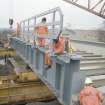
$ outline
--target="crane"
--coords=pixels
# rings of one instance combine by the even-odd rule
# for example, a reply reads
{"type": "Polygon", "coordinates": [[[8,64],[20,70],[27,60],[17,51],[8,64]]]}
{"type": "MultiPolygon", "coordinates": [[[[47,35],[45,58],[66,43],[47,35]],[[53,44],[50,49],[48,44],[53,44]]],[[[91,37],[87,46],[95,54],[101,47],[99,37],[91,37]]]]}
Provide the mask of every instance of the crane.
{"type": "Polygon", "coordinates": [[[105,0],[93,0],[95,1],[91,0],[84,0],[86,1],[82,0],[62,0],[76,6],[87,11],[100,17],[104,19],[105,19],[105,0]],[[84,4],[84,2],[85,2],[85,3],[84,4]]]}

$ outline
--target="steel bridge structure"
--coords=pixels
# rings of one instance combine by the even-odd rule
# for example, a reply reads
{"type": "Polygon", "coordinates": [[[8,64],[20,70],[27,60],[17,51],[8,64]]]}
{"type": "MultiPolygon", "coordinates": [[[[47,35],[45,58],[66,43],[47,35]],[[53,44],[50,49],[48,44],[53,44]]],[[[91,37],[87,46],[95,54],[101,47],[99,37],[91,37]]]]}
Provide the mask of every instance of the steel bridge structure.
{"type": "MultiPolygon", "coordinates": [[[[11,38],[11,47],[15,49],[17,53],[32,69],[35,73],[37,73],[40,78],[53,92],[61,103],[65,105],[72,105],[72,98],[73,94],[78,94],[83,86],[84,86],[84,83],[85,75],[80,73],[80,56],[79,56],[75,54],[69,54],[65,52],[65,53],[58,56],[53,53],[54,52],[53,49],[50,49],[50,51],[49,55],[52,61],[52,65],[51,69],[47,70],[45,68],[45,59],[44,59],[46,52],[47,49],[39,46],[35,42],[37,38],[40,38],[39,37],[36,32],[35,31],[35,27],[37,27],[39,23],[39,20],[44,17],[50,17],[51,19],[47,21],[46,26],[48,26],[49,30],[49,35],[42,37],[40,37],[41,38],[49,39],[50,40],[50,44],[54,44],[52,40],[57,38],[57,37],[62,30],[63,28],[63,15],[61,10],[58,6],[57,8],[52,9],[37,15],[29,18],[20,22],[21,26],[21,33],[19,36],[11,38]]],[[[98,16],[104,19],[105,19],[105,0],[62,0],[80,8],[98,16]]],[[[95,48],[101,49],[105,48],[105,44],[103,43],[92,42],[86,41],[79,41],[74,39],[70,41],[78,43],[77,44],[77,46],[80,45],[80,48],[85,48],[87,51],[87,48],[85,47],[91,45],[90,52],[92,49],[94,53],[96,51],[95,48]],[[84,46],[83,45],[87,45],[84,46]]],[[[101,54],[105,55],[103,50],[100,50],[100,51],[96,53],[101,54]],[[99,52],[102,51],[103,51],[103,52],[99,52]]]]}
{"type": "Polygon", "coordinates": [[[105,0],[62,0],[76,6],[91,13],[96,15],[104,19],[105,19],[105,0]]]}
{"type": "Polygon", "coordinates": [[[35,42],[35,40],[39,37],[34,30],[37,25],[38,24],[40,19],[42,19],[42,17],[46,17],[50,15],[51,20],[49,21],[47,21],[46,25],[47,25],[50,31],[49,33],[50,34],[43,38],[49,39],[51,44],[53,43],[53,39],[57,38],[58,34],[62,31],[63,25],[63,15],[61,9],[58,7],[47,11],[43,13],[32,17],[25,20],[21,21],[21,29],[22,31],[20,35],[16,37],[12,37],[11,40],[11,47],[15,49],[17,54],[31,67],[34,72],[38,74],[38,75],[41,79],[53,92],[61,103],[65,105],[71,105],[72,103],[72,95],[75,94],[79,93],[81,89],[84,85],[84,81],[85,77],[79,72],[80,68],[80,56],[66,53],[66,52],[60,55],[59,56],[53,53],[54,52],[53,49],[50,49],[50,51],[49,55],[52,61],[52,65],[51,69],[47,70],[45,68],[45,56],[47,48],[42,47],[38,46],[35,42]],[[56,20],[56,15],[58,18],[58,20],[56,20]]]}

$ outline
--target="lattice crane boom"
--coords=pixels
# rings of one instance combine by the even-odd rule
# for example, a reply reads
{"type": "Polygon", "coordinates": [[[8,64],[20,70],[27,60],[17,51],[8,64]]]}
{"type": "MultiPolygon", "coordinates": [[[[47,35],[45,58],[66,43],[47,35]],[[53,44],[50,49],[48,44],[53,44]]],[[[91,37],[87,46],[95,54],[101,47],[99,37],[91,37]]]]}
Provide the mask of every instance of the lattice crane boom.
{"type": "Polygon", "coordinates": [[[78,7],[85,10],[98,16],[105,19],[105,0],[62,0],[65,1],[78,7]]]}

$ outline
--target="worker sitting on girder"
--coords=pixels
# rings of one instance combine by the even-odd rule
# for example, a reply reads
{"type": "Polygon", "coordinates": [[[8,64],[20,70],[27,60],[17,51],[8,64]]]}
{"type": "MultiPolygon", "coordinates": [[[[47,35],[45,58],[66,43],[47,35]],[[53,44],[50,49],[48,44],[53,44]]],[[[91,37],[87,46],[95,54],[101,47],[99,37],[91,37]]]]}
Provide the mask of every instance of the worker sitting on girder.
{"type": "MultiPolygon", "coordinates": [[[[57,35],[59,36],[55,39],[53,39],[53,45],[50,46],[49,44],[50,48],[52,46],[53,51],[52,49],[54,55],[60,55],[64,53],[65,49],[65,38],[63,36],[57,35]]],[[[46,69],[52,68],[51,67],[52,63],[50,58],[49,55],[50,50],[51,49],[47,50],[46,55],[46,59],[49,65],[48,66],[46,69]]]]}
{"type": "Polygon", "coordinates": [[[91,78],[86,78],[85,82],[85,86],[83,90],[80,92],[80,105],[102,105],[103,99],[102,93],[97,89],[92,86],[93,82],[92,82],[91,78]]]}
{"type": "Polygon", "coordinates": [[[57,55],[63,54],[65,50],[65,38],[62,36],[58,35],[57,39],[53,39],[53,45],[54,53],[57,55]]]}

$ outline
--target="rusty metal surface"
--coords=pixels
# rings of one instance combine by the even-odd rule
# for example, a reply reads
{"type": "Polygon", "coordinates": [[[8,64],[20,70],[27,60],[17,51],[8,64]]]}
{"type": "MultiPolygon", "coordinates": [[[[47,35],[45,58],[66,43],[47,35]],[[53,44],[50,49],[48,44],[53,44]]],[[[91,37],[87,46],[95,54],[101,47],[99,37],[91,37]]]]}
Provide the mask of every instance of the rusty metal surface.
{"type": "Polygon", "coordinates": [[[4,48],[0,48],[0,57],[5,57],[5,56],[9,57],[13,57],[17,54],[16,53],[13,49],[9,48],[11,49],[4,48]]]}
{"type": "MultiPolygon", "coordinates": [[[[17,104],[15,103],[28,102],[26,103],[36,101],[36,102],[39,101],[47,101],[51,100],[56,99],[56,98],[52,92],[47,88],[45,84],[44,85],[40,79],[39,79],[35,73],[31,73],[32,71],[26,69],[26,64],[18,58],[18,61],[17,59],[13,60],[8,60],[10,61],[14,68],[15,69],[19,67],[20,67],[20,72],[18,72],[19,80],[16,79],[16,74],[7,74],[7,76],[0,76],[0,80],[5,80],[5,84],[4,81],[0,86],[0,104],[9,104],[13,103],[17,104]],[[13,75],[12,79],[10,76],[12,76],[13,75]],[[22,63],[18,62],[21,61],[22,63]],[[12,62],[14,61],[15,63],[12,62]],[[24,71],[23,69],[24,67],[24,71]],[[29,76],[28,74],[29,72],[29,76]]],[[[16,72],[15,70],[14,72],[16,72]]]]}
{"type": "Polygon", "coordinates": [[[43,83],[38,83],[32,82],[34,83],[19,84],[12,84],[2,85],[0,88],[0,104],[16,103],[23,102],[39,101],[43,101],[56,99],[55,98],[55,97],[43,83]]]}

